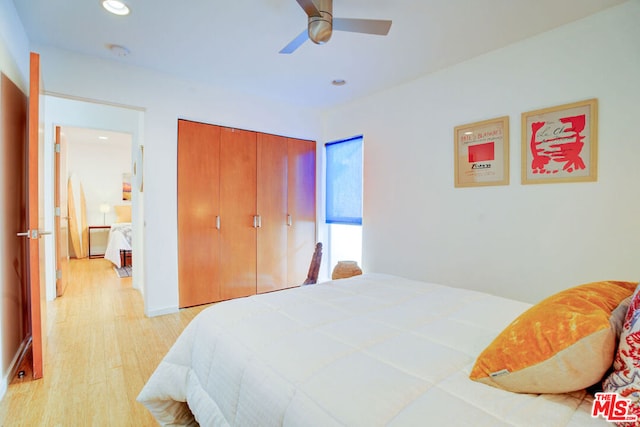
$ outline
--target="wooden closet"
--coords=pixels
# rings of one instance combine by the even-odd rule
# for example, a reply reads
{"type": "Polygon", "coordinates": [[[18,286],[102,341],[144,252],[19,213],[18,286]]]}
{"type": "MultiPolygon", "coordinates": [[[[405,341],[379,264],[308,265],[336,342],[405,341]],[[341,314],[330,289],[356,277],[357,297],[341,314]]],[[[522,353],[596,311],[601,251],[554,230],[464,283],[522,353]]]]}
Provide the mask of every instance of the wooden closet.
{"type": "Polygon", "coordinates": [[[256,294],[300,285],[305,280],[315,243],[315,142],[183,120],[178,120],[178,239],[179,303],[181,308],[256,294]]]}

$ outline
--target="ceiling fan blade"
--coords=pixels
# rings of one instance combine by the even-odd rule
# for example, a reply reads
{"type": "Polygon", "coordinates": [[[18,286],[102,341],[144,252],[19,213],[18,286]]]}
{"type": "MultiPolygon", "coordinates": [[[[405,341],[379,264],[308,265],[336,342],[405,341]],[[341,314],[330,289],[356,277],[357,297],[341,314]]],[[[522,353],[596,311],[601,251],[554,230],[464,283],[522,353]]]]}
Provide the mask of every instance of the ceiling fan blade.
{"type": "Polygon", "coordinates": [[[390,29],[392,21],[388,20],[358,19],[344,18],[333,18],[333,29],[339,31],[344,31],[380,35],[387,35],[390,29]]]}
{"type": "Polygon", "coordinates": [[[309,17],[320,17],[321,15],[318,9],[312,0],[297,0],[298,4],[300,5],[307,15],[309,17]]]}
{"type": "Polygon", "coordinates": [[[281,54],[291,54],[306,41],[308,40],[308,31],[309,30],[305,29],[294,39],[279,52],[281,54]]]}

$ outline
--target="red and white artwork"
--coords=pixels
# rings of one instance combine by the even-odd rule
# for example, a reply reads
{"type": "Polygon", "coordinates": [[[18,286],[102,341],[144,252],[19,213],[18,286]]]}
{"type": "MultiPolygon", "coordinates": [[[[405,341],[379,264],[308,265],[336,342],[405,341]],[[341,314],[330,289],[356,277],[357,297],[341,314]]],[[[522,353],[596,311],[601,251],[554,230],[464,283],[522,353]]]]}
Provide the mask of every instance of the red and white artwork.
{"type": "Polygon", "coordinates": [[[596,175],[596,137],[595,133],[596,101],[591,100],[586,102],[567,105],[523,114],[523,179],[523,183],[575,181],[595,181],[596,175]]]}
{"type": "Polygon", "coordinates": [[[455,187],[463,187],[497,185],[509,185],[509,154],[508,145],[509,137],[508,116],[495,119],[455,127],[455,187]]]}

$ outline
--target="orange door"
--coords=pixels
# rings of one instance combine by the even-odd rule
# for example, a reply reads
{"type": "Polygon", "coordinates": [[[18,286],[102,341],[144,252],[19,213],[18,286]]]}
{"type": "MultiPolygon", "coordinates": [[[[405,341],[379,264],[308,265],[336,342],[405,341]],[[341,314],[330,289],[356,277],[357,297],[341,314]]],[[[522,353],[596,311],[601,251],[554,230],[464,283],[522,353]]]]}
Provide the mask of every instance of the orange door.
{"type": "MultiPolygon", "coordinates": [[[[5,254],[0,260],[3,264],[4,276],[0,284],[3,296],[1,309],[4,320],[4,327],[0,332],[3,337],[3,351],[12,358],[16,354],[18,360],[23,360],[30,348],[32,340],[31,327],[31,304],[29,282],[29,262],[30,236],[27,212],[28,202],[27,160],[28,156],[28,96],[3,72],[0,81],[0,161],[0,168],[3,174],[3,184],[0,190],[0,206],[2,210],[0,215],[7,230],[6,234],[0,235],[5,254]]],[[[7,362],[5,367],[11,367],[7,362]]]]}
{"type": "Polygon", "coordinates": [[[178,256],[179,278],[179,307],[187,307],[221,300],[219,269],[220,250],[219,243],[218,219],[220,214],[219,193],[220,153],[220,127],[194,122],[178,120],[178,256]]]}
{"type": "Polygon", "coordinates": [[[288,138],[288,225],[288,277],[287,281],[289,286],[294,286],[302,284],[306,278],[316,242],[316,145],[314,141],[299,140],[288,138]]]}
{"type": "Polygon", "coordinates": [[[228,299],[256,294],[256,231],[257,223],[256,200],[256,160],[257,152],[255,132],[222,127],[220,143],[220,251],[220,268],[221,298],[228,299]]]}
{"type": "Polygon", "coordinates": [[[257,210],[260,220],[260,225],[257,235],[257,292],[261,293],[281,289],[287,287],[287,159],[287,138],[279,136],[259,133],[258,137],[257,178],[257,210]]]}
{"type": "Polygon", "coordinates": [[[40,235],[41,227],[44,221],[39,209],[39,181],[41,176],[39,168],[40,126],[40,58],[38,54],[30,53],[30,77],[28,127],[28,201],[27,209],[29,237],[28,264],[30,315],[30,327],[32,339],[33,378],[41,378],[43,374],[43,338],[42,331],[47,329],[43,328],[44,317],[41,313],[45,306],[46,295],[40,284],[44,285],[44,281],[41,282],[40,272],[41,252],[44,256],[44,252],[40,247],[41,242],[40,235]]]}
{"type": "Polygon", "coordinates": [[[65,292],[68,277],[69,251],[68,241],[69,237],[68,232],[68,214],[66,178],[67,174],[66,163],[66,143],[61,136],[61,132],[60,127],[55,126],[54,175],[54,196],[55,214],[54,225],[56,242],[56,296],[61,297],[65,292]]]}

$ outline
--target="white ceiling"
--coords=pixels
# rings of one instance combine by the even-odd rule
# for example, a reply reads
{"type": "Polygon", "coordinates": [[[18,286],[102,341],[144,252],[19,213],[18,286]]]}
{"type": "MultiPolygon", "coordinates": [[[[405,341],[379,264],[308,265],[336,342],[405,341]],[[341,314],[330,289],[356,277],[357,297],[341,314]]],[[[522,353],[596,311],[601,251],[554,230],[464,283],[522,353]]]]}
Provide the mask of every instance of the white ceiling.
{"type": "Polygon", "coordinates": [[[587,16],[606,8],[626,2],[619,0],[334,0],[334,17],[381,19],[394,21],[388,37],[335,31],[328,44],[319,47],[308,41],[290,56],[277,53],[306,27],[306,15],[295,0],[126,0],[133,12],[125,18],[112,15],[102,9],[99,0],[13,0],[31,42],[70,50],[165,72],[185,80],[211,85],[220,85],[259,96],[279,100],[299,106],[325,108],[382,90],[587,16]],[[107,48],[110,43],[126,46],[131,53],[123,58],[114,56],[107,48]],[[346,79],[347,85],[337,88],[329,83],[334,79],[346,79]]]}
{"type": "Polygon", "coordinates": [[[64,138],[67,143],[82,145],[105,144],[109,144],[110,146],[117,145],[130,150],[132,142],[132,138],[131,134],[98,129],[82,128],[70,126],[65,126],[61,128],[61,137],[64,138]]]}

